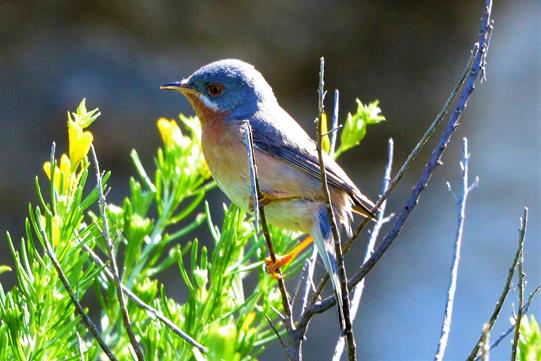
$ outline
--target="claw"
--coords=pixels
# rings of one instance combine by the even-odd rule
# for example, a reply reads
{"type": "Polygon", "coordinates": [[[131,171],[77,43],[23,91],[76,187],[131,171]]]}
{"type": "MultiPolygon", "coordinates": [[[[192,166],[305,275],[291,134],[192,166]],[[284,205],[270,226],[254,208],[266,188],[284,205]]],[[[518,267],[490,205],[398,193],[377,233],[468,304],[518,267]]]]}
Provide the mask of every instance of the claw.
{"type": "MultiPolygon", "coordinates": [[[[271,202],[271,198],[268,194],[264,192],[260,192],[258,196],[258,201],[260,204],[264,206],[270,203],[271,202]]],[[[249,209],[252,213],[254,210],[254,200],[252,195],[250,195],[249,202],[249,209]]]]}
{"type": "Polygon", "coordinates": [[[288,257],[281,257],[277,255],[276,256],[276,262],[273,262],[271,257],[266,257],[264,261],[266,265],[265,267],[265,271],[272,277],[277,280],[281,280],[285,278],[285,274],[281,274],[280,272],[280,268],[286,265],[289,261],[288,257]]]}

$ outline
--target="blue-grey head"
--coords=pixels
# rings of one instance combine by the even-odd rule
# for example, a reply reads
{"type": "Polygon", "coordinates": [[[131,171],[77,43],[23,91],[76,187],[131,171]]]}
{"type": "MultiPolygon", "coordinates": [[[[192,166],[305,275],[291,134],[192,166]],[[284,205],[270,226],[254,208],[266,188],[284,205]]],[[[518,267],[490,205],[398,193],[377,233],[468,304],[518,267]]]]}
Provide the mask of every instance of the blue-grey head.
{"type": "Polygon", "coordinates": [[[187,78],[180,81],[163,85],[161,89],[179,91],[188,98],[197,112],[197,107],[204,107],[208,110],[226,113],[231,118],[241,119],[254,113],[263,105],[267,103],[275,104],[276,99],[270,86],[259,72],[251,64],[235,59],[226,59],[211,63],[200,68],[187,78]]]}

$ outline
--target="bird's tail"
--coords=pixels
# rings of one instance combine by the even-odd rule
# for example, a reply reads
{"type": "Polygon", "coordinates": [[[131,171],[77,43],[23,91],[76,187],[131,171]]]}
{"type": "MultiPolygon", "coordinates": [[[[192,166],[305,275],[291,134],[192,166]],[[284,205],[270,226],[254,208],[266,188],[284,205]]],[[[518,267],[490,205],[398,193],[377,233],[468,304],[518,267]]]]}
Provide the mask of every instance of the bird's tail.
{"type": "Polygon", "coordinates": [[[320,257],[329,276],[336,295],[339,313],[341,330],[344,330],[344,320],[342,294],[338,274],[338,267],[334,249],[334,245],[330,222],[328,217],[326,208],[323,206],[317,214],[312,231],[312,235],[314,239],[314,243],[320,257]]]}

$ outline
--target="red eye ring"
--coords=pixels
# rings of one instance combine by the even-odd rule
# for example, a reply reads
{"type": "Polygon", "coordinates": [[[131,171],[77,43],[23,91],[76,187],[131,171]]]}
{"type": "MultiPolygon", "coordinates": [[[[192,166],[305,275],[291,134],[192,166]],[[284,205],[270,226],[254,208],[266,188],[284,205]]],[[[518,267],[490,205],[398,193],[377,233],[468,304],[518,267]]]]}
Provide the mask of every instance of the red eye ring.
{"type": "Polygon", "coordinates": [[[224,89],[223,85],[218,83],[211,83],[207,88],[207,90],[208,94],[214,97],[221,95],[223,93],[224,89]]]}

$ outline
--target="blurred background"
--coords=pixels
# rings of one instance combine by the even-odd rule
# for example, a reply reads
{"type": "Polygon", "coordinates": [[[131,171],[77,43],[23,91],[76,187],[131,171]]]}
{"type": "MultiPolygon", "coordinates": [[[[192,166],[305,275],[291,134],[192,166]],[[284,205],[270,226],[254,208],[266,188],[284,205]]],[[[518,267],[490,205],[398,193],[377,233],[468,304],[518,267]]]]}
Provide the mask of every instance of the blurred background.
{"type": "MultiPolygon", "coordinates": [[[[478,32],[483,1],[451,1],[263,2],[239,1],[234,3],[197,1],[1,1],[0,10],[0,264],[12,264],[3,234],[7,229],[20,238],[28,202],[35,202],[33,183],[55,140],[62,151],[66,149],[66,110],[74,110],[84,96],[89,108],[100,107],[103,116],[91,127],[102,168],[112,170],[110,201],[119,203],[127,191],[128,176],[134,173],[129,157],[130,149],[136,148],[147,167],[152,167],[152,157],[160,142],[154,123],[159,116],[175,117],[180,112],[193,113],[181,95],[160,92],[159,85],[182,78],[208,62],[230,56],[255,64],[272,86],[281,104],[312,134],[315,114],[319,56],[326,56],[326,88],[341,90],[341,115],[354,110],[356,96],[365,103],[378,98],[387,122],[370,128],[361,146],[345,154],[340,162],[363,191],[375,200],[379,190],[389,136],[396,140],[395,164],[397,169],[441,107],[462,72],[478,32]]],[[[462,136],[470,138],[470,176],[480,176],[480,186],[469,197],[454,317],[447,356],[448,360],[464,359],[474,345],[501,292],[516,247],[519,217],[525,204],[530,210],[526,249],[527,293],[541,282],[541,105],[541,5],[533,1],[497,1],[493,12],[495,23],[488,60],[487,82],[477,88],[461,121],[461,125],[444,157],[445,166],[439,167],[398,239],[370,275],[355,327],[360,360],[418,360],[431,358],[436,349],[447,289],[456,220],[456,207],[444,184],[448,180],[460,192],[459,165],[462,136]]],[[[330,359],[337,332],[334,311],[314,319],[304,348],[306,360],[330,359]]],[[[431,152],[427,148],[393,194],[387,210],[398,212],[431,152]]],[[[514,287],[492,337],[507,329],[517,292],[514,287]]],[[[261,360],[281,359],[283,354],[277,342],[265,351],[261,360]]],[[[507,340],[494,351],[493,360],[509,359],[510,346],[507,340]]],[[[361,242],[348,260],[350,270],[359,265],[365,242],[361,242]]],[[[541,300],[535,300],[530,311],[541,319],[541,300]]],[[[0,278],[5,289],[15,284],[8,273],[0,278]]],[[[213,205],[227,200],[216,189],[213,205]]],[[[174,290],[175,278],[168,280],[174,290]]]]}

